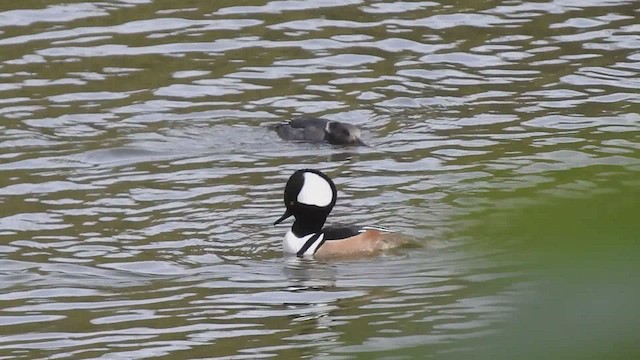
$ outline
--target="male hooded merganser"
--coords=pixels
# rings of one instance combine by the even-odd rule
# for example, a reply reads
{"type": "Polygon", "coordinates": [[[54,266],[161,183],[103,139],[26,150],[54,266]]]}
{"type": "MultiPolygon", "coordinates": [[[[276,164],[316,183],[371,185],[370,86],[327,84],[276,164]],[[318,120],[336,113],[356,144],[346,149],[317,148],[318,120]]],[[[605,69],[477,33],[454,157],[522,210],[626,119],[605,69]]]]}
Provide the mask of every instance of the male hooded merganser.
{"type": "Polygon", "coordinates": [[[313,255],[321,257],[328,256],[362,255],[371,254],[400,245],[405,241],[401,237],[381,228],[351,226],[331,227],[322,227],[336,202],[337,196],[336,186],[328,176],[317,170],[305,169],[296,171],[289,179],[285,187],[284,196],[286,211],[274,224],[275,226],[292,215],[296,218],[293,225],[286,235],[284,241],[284,252],[296,255],[300,257],[313,255]]]}
{"type": "Polygon", "coordinates": [[[313,142],[321,142],[325,141],[331,144],[338,145],[365,145],[360,136],[360,131],[356,126],[346,123],[319,118],[302,116],[293,119],[287,122],[276,124],[273,128],[282,139],[287,140],[295,140],[313,142]]]}

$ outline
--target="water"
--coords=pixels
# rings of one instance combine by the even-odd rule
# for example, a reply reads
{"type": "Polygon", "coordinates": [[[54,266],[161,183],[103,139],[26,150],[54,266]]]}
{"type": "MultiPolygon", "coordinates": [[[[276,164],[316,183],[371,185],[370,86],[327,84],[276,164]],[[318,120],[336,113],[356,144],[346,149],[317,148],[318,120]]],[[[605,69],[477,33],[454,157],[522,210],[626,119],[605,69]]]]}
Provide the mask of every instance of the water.
{"type": "MultiPolygon", "coordinates": [[[[435,357],[468,351],[470,341],[492,333],[517,309],[518,298],[531,290],[526,264],[510,255],[534,230],[545,227],[551,218],[531,215],[548,201],[580,199],[586,209],[599,206],[602,193],[625,199],[638,187],[640,111],[640,15],[637,1],[465,2],[283,1],[207,2],[125,0],[110,2],[4,2],[0,12],[0,359],[257,358],[435,357]],[[329,173],[339,187],[339,199],[330,221],[380,224],[414,236],[419,246],[374,258],[321,262],[283,258],[280,245],[286,228],[270,226],[282,213],[281,193],[288,175],[305,166],[329,173]],[[299,114],[322,116],[359,125],[370,148],[349,148],[281,142],[266,126],[299,114]]],[[[585,225],[579,222],[557,222],[567,231],[585,225]]],[[[637,230],[620,228],[625,237],[637,230]]]]}

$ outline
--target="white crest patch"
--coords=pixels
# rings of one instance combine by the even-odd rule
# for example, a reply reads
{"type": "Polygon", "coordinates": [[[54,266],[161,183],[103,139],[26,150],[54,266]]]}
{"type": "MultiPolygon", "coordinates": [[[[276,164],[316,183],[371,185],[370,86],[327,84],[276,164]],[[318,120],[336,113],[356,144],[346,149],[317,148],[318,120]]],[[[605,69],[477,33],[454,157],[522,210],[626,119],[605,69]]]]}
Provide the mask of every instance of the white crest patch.
{"type": "Polygon", "coordinates": [[[304,181],[303,186],[297,197],[297,201],[302,204],[311,205],[322,207],[328,206],[333,201],[333,192],[329,183],[323,178],[315,173],[305,172],[304,175],[304,181]]]}

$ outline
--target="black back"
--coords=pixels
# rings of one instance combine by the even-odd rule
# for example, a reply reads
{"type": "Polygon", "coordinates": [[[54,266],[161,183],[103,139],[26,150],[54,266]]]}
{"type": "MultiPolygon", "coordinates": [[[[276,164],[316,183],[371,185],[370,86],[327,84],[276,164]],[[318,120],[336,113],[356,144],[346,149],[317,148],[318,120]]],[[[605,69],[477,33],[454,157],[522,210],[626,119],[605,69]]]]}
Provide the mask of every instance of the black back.
{"type": "Polygon", "coordinates": [[[322,230],[325,235],[324,240],[339,240],[354,236],[359,234],[361,229],[360,227],[351,225],[350,226],[342,225],[337,226],[332,226],[323,228],[322,230]]]}
{"type": "Polygon", "coordinates": [[[291,119],[289,122],[289,125],[294,128],[316,127],[324,130],[329,120],[321,118],[311,117],[305,116],[302,116],[291,119]]]}

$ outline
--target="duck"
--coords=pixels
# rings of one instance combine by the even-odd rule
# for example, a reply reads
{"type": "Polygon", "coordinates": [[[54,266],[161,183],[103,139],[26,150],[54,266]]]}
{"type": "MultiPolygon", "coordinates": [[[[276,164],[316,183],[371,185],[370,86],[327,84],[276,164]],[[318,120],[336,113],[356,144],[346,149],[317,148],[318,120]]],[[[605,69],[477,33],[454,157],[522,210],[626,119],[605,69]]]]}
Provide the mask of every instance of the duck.
{"type": "Polygon", "coordinates": [[[285,140],[290,140],[312,142],[326,142],[330,144],[337,145],[367,146],[362,140],[359,128],[352,124],[315,117],[301,116],[285,122],[277,124],[272,127],[280,137],[285,140]]]}
{"type": "Polygon", "coordinates": [[[286,210],[282,216],[274,222],[274,227],[293,215],[295,220],[292,226],[285,236],[283,243],[283,250],[285,254],[293,254],[299,257],[329,257],[361,255],[372,255],[402,245],[406,239],[391,231],[380,227],[345,225],[329,227],[324,227],[327,218],[336,203],[337,197],[337,189],[334,183],[327,175],[320,171],[312,169],[302,169],[294,172],[287,181],[284,191],[284,202],[286,210]]]}

